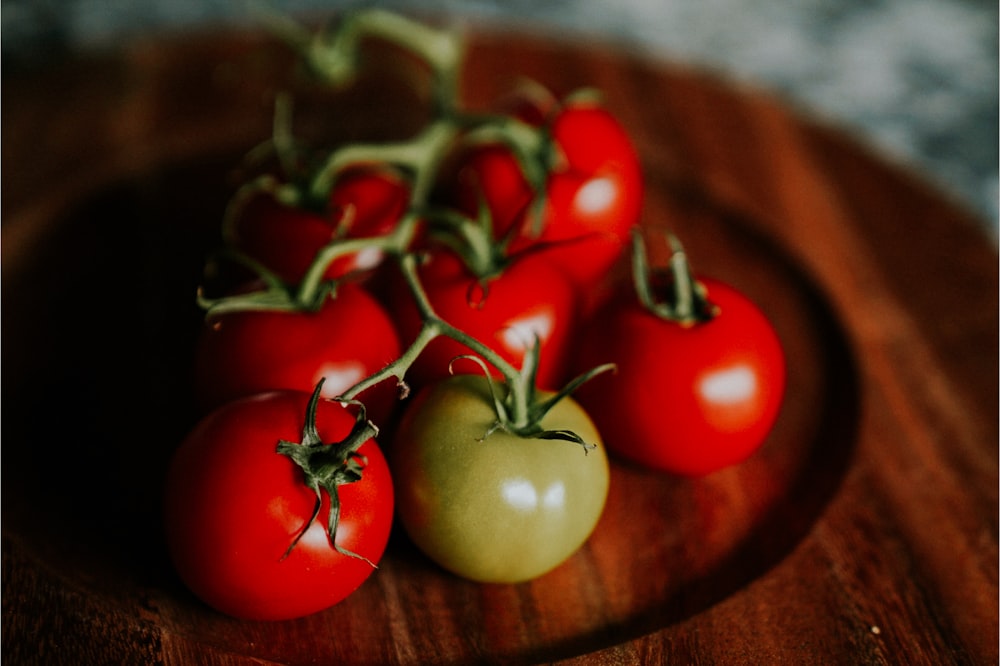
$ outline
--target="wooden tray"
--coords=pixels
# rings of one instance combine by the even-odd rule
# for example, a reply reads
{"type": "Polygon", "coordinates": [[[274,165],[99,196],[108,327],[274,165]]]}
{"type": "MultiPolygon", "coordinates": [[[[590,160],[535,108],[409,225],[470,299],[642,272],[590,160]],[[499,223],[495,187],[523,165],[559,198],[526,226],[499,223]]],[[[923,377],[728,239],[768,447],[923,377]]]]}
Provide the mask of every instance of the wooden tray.
{"type": "MultiPolygon", "coordinates": [[[[159,486],[165,459],[195,419],[188,372],[199,314],[192,301],[204,254],[216,240],[218,222],[239,156],[269,132],[272,92],[286,83],[287,62],[273,44],[255,35],[235,34],[167,38],[37,72],[8,75],[4,115],[3,305],[4,309],[3,658],[5,663],[358,663],[820,663],[989,663],[997,661],[998,254],[979,221],[914,175],[876,158],[841,132],[805,120],[760,91],[740,88],[702,72],[647,61],[610,47],[480,31],[473,34],[465,83],[469,104],[486,106],[525,74],[563,93],[582,86],[598,87],[637,141],[647,177],[646,221],[669,226],[683,239],[698,270],[730,280],[751,295],[773,319],[789,353],[789,395],[774,433],[760,453],[742,466],[699,480],[681,480],[614,462],[608,507],[594,536],[573,559],[541,579],[517,586],[479,585],[457,579],[431,564],[396,530],[380,570],[351,598],[324,613],[286,623],[232,621],[199,604],[175,578],[164,552],[158,516],[159,486]]],[[[363,87],[341,105],[349,134],[396,117],[381,87],[363,87]]]]}

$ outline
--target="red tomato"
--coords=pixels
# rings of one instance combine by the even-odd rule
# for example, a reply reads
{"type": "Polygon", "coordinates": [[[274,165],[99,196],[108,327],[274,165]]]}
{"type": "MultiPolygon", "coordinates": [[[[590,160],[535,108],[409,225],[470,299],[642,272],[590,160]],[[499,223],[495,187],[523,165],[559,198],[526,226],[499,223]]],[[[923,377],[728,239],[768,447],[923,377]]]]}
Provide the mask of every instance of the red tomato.
{"type": "MultiPolygon", "coordinates": [[[[267,193],[262,193],[251,200],[237,218],[233,245],[263,264],[283,279],[294,284],[300,281],[310,266],[319,250],[337,237],[342,219],[347,214],[348,223],[344,237],[357,238],[381,236],[389,232],[403,215],[409,202],[409,190],[405,182],[388,170],[352,170],[337,180],[330,195],[328,211],[318,212],[282,204],[267,193]]],[[[381,255],[378,251],[354,253],[339,257],[328,266],[325,275],[326,279],[335,279],[353,271],[371,268],[380,263],[381,255]]]]}
{"type": "MultiPolygon", "coordinates": [[[[240,397],[271,390],[288,389],[308,392],[324,378],[323,397],[333,398],[399,357],[401,346],[394,324],[382,305],[361,286],[349,282],[339,285],[335,298],[329,298],[317,312],[246,311],[224,314],[208,320],[202,332],[196,353],[195,378],[201,404],[210,408],[240,397]]],[[[384,382],[370,388],[358,397],[366,406],[370,418],[380,425],[386,422],[396,403],[396,387],[384,382]]]]}
{"type": "Polygon", "coordinates": [[[552,138],[563,159],[557,161],[546,182],[546,202],[542,212],[540,233],[536,237],[524,217],[530,213],[534,194],[513,153],[505,145],[493,144],[475,147],[462,161],[457,176],[457,204],[465,213],[474,214],[484,200],[492,215],[495,232],[499,238],[516,225],[520,226],[518,238],[509,250],[515,252],[536,242],[559,242],[561,246],[549,253],[550,260],[557,265],[580,287],[589,289],[602,280],[627,247],[630,230],[639,220],[642,202],[642,174],[637,154],[625,131],[608,110],[596,103],[579,100],[562,107],[551,121],[552,138]]]}
{"type": "MultiPolygon", "coordinates": [[[[340,513],[336,539],[337,545],[372,562],[338,552],[331,544],[325,525],[330,501],[324,492],[320,514],[289,553],[288,548],[307,525],[316,503],[316,493],[303,483],[304,473],[290,458],[275,451],[279,440],[301,443],[309,393],[275,392],[231,402],[204,418],[178,448],[169,469],[165,489],[165,529],[170,553],[178,574],[193,593],[213,608],[235,617],[258,620],[283,620],[315,613],[342,601],[366,580],[381,557],[389,537],[393,513],[393,489],[386,461],[375,441],[368,439],[357,451],[366,458],[361,480],[339,486],[340,513]]],[[[315,422],[323,443],[339,442],[351,431],[356,419],[342,404],[319,400],[315,422]]]]}
{"type": "MultiPolygon", "coordinates": [[[[500,275],[481,284],[466,268],[457,256],[449,252],[434,252],[419,270],[422,285],[434,310],[443,320],[488,346],[517,368],[522,368],[525,355],[538,338],[540,351],[537,384],[541,389],[557,390],[563,383],[569,338],[576,316],[576,304],[574,290],[561,273],[547,262],[541,254],[527,255],[513,261],[500,275]]],[[[449,375],[449,366],[456,357],[473,353],[467,347],[448,337],[440,336],[427,346],[410,369],[408,380],[414,386],[423,386],[449,375]]],[[[392,307],[402,339],[408,341],[416,337],[422,322],[407,290],[403,287],[394,290],[392,307]]],[[[472,361],[461,360],[451,365],[456,374],[481,373],[481,367],[472,361]]]]}
{"type": "Polygon", "coordinates": [[[714,279],[702,279],[710,302],[718,308],[718,314],[709,321],[687,326],[658,318],[641,307],[635,299],[621,296],[599,314],[599,324],[588,328],[580,350],[580,370],[609,362],[617,363],[617,372],[599,375],[579,389],[576,396],[593,417],[609,449],[621,457],[660,470],[686,475],[701,475],[741,462],[761,446],[777,418],[785,387],[785,361],[781,344],[769,321],[753,303],[734,288],[714,279]]]}

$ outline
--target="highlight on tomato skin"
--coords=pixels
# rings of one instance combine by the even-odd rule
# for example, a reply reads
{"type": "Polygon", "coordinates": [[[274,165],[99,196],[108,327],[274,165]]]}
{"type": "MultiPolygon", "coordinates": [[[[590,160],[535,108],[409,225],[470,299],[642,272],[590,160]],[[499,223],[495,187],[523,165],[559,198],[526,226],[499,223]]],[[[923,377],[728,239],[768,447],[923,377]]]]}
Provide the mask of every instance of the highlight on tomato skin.
{"type": "MultiPolygon", "coordinates": [[[[330,500],[324,495],[317,519],[310,522],[318,498],[293,460],[275,452],[278,441],[300,442],[310,394],[286,391],[257,395],[230,402],[206,416],[181,443],[171,462],[165,482],[164,509],[165,534],[172,562],[181,580],[201,600],[218,611],[237,618],[273,621],[291,619],[317,613],[344,600],[372,575],[387,546],[394,512],[393,486],[385,459],[375,440],[367,439],[356,452],[365,458],[361,479],[338,487],[340,510],[336,544],[361,558],[335,550],[325,529],[330,500]]],[[[316,429],[324,444],[341,441],[355,426],[355,417],[343,404],[320,399],[316,407],[316,429]]]]}
{"type": "Polygon", "coordinates": [[[591,413],[613,455],[656,470],[686,476],[701,476],[743,462],[764,444],[779,415],[786,385],[786,367],[783,347],[771,323],[754,303],[729,284],[709,278],[701,278],[709,299],[719,312],[712,320],[687,326],[659,318],[641,308],[634,298],[622,293],[599,317],[601,327],[589,327],[578,352],[581,365],[614,361],[617,372],[597,377],[580,389],[576,397],[591,413]]]}

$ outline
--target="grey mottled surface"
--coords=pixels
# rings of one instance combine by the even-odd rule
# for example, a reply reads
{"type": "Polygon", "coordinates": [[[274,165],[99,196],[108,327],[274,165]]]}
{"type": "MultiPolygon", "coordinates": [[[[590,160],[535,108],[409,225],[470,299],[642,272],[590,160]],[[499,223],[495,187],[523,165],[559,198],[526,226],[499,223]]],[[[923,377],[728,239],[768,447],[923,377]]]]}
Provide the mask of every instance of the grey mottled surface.
{"type": "MultiPolygon", "coordinates": [[[[779,92],[801,109],[853,131],[894,160],[911,165],[980,213],[995,238],[998,225],[998,3],[979,0],[556,0],[418,0],[388,2],[295,0],[274,5],[290,12],[320,13],[373,4],[405,10],[440,12],[512,25],[529,22],[533,30],[552,29],[566,35],[595,36],[624,43],[653,57],[705,66],[779,92]]],[[[3,0],[0,10],[3,54],[11,62],[24,62],[53,52],[92,47],[151,32],[247,21],[245,5],[229,0],[3,0]]]]}

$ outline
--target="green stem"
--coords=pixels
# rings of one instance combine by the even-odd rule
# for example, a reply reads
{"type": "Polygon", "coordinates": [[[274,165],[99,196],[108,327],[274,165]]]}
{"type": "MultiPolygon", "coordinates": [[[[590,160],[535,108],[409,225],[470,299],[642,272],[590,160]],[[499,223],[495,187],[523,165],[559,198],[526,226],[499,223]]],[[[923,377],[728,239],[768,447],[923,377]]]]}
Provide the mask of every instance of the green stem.
{"type": "Polygon", "coordinates": [[[457,97],[460,65],[463,59],[464,45],[460,36],[447,29],[439,30],[391,12],[379,9],[364,9],[347,14],[343,21],[330,33],[313,34],[293,20],[279,13],[263,10],[262,18],[272,31],[300,54],[308,68],[320,79],[336,87],[343,86],[357,76],[359,47],[367,38],[381,39],[410,52],[429,67],[433,81],[434,101],[438,111],[446,112],[457,97]]]}
{"type": "Polygon", "coordinates": [[[436,313],[420,283],[416,268],[417,256],[409,253],[400,257],[400,267],[423,323],[416,339],[399,357],[381,370],[362,380],[342,393],[337,399],[351,400],[366,389],[391,377],[395,377],[400,385],[405,385],[405,374],[426,346],[435,338],[444,335],[467,347],[499,372],[503,377],[508,388],[511,404],[510,425],[515,429],[527,427],[531,420],[530,406],[534,387],[522,381],[521,373],[492,349],[478,340],[442,319],[436,313]]]}
{"type": "Polygon", "coordinates": [[[425,324],[437,329],[439,334],[447,335],[480,356],[488,363],[498,370],[508,384],[513,388],[520,376],[519,371],[487,345],[442,319],[435,312],[420,283],[416,268],[417,257],[412,254],[402,256],[401,267],[408,286],[414,298],[415,303],[425,324]]]}
{"type": "Polygon", "coordinates": [[[378,37],[395,45],[409,50],[430,64],[435,72],[455,69],[462,58],[461,40],[451,30],[439,30],[389,11],[377,9],[369,9],[351,15],[349,19],[349,36],[359,41],[366,36],[378,37]]]}
{"type": "Polygon", "coordinates": [[[416,226],[419,220],[416,213],[411,211],[402,217],[391,232],[383,236],[334,240],[319,251],[299,284],[295,300],[306,308],[315,306],[324,287],[327,268],[338,258],[355,252],[374,249],[379,250],[388,255],[402,255],[407,249],[415,233],[416,226]]]}
{"type": "Polygon", "coordinates": [[[669,298],[661,300],[656,295],[652,279],[653,272],[648,263],[647,253],[641,230],[634,230],[632,237],[632,270],[633,284],[639,302],[645,309],[661,319],[673,321],[683,326],[691,326],[712,319],[717,313],[716,307],[707,300],[707,295],[703,285],[694,278],[682,245],[673,234],[666,234],[666,239],[670,246],[669,271],[671,276],[669,298]]]}
{"type": "Polygon", "coordinates": [[[337,400],[351,400],[369,388],[386,380],[391,377],[395,377],[398,386],[403,389],[403,397],[405,397],[409,390],[405,382],[405,374],[429,343],[441,334],[437,320],[425,321],[419,332],[417,337],[405,351],[396,359],[379,371],[363,379],[342,393],[337,400]]]}
{"type": "Polygon", "coordinates": [[[327,196],[340,172],[349,165],[372,163],[391,164],[412,174],[414,179],[410,201],[419,206],[426,202],[439,164],[443,158],[447,148],[460,131],[462,124],[450,117],[434,120],[412,139],[400,142],[348,144],[332,152],[314,175],[310,184],[310,196],[318,200],[327,196]]]}
{"type": "Polygon", "coordinates": [[[451,108],[458,96],[459,69],[464,53],[464,46],[460,37],[453,30],[439,30],[384,10],[374,9],[355,14],[351,26],[358,41],[366,37],[378,37],[409,51],[425,62],[430,67],[434,84],[434,102],[437,109],[444,112],[451,108]]]}
{"type": "MultiPolygon", "coordinates": [[[[444,109],[456,96],[458,81],[458,68],[463,56],[463,46],[460,38],[451,30],[439,30],[388,11],[377,9],[369,9],[349,15],[338,32],[333,43],[332,57],[339,58],[346,54],[355,55],[361,42],[367,38],[376,38],[384,40],[412,53],[428,65],[434,78],[436,100],[444,109]]],[[[325,54],[320,46],[319,51],[322,58],[325,54]]]]}
{"type": "Polygon", "coordinates": [[[671,249],[669,265],[675,287],[676,300],[675,307],[675,314],[681,321],[688,321],[697,320],[697,315],[695,283],[688,264],[686,254],[679,241],[673,235],[669,235],[668,239],[671,249]]]}
{"type": "Polygon", "coordinates": [[[500,275],[509,263],[506,251],[506,242],[494,238],[491,215],[486,203],[481,201],[477,218],[473,219],[453,209],[447,208],[432,208],[427,211],[427,219],[431,222],[432,238],[437,242],[452,250],[462,261],[468,270],[478,279],[487,280],[500,275]]]}

